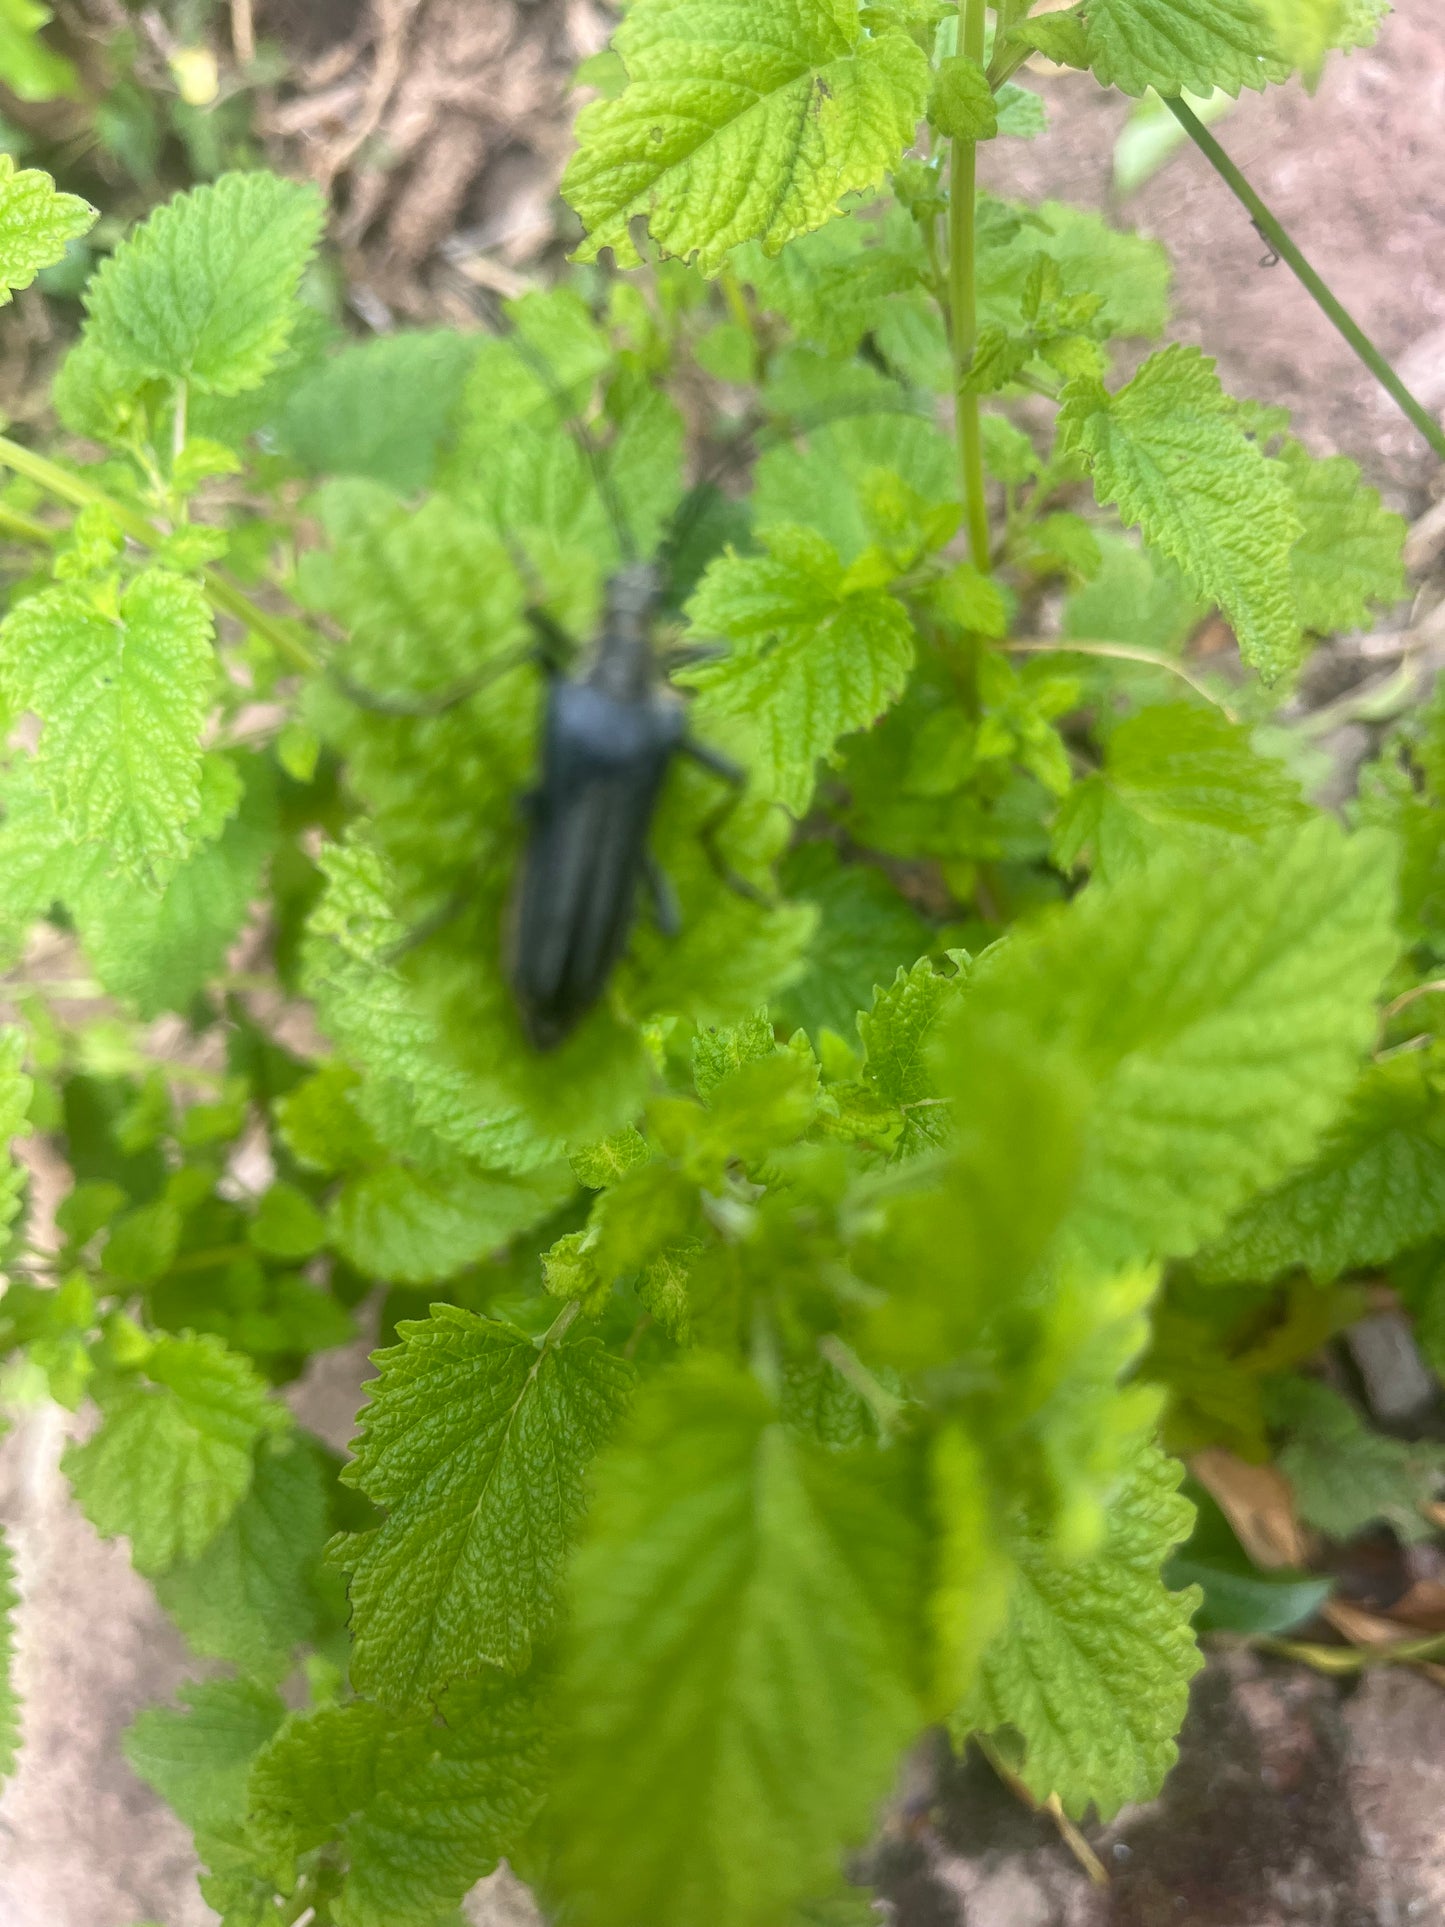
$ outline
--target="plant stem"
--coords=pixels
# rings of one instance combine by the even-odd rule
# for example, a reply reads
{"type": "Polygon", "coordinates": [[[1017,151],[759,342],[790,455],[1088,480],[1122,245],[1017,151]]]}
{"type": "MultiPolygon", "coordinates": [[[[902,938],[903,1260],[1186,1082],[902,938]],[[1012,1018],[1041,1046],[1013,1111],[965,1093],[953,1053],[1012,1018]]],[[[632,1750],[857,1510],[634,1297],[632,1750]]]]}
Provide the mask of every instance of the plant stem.
{"type": "Polygon", "coordinates": [[[0,537],[5,535],[39,546],[55,546],[60,538],[58,532],[37,520],[7,506],[0,505],[0,537]]]}
{"type": "Polygon", "coordinates": [[[885,1439],[895,1434],[906,1407],[906,1401],[889,1391],[863,1363],[846,1343],[834,1332],[822,1336],[818,1342],[818,1352],[851,1386],[872,1412],[885,1439]]]}
{"type": "Polygon", "coordinates": [[[1330,321],[1430,445],[1433,451],[1445,462],[1445,429],[1406,387],[1390,363],[1350,315],[1210,131],[1181,98],[1169,98],[1165,104],[1188,135],[1251,215],[1253,223],[1275,253],[1288,265],[1330,321]]]}
{"type": "Polygon", "coordinates": [[[1159,669],[1177,677],[1222,713],[1230,721],[1238,720],[1232,709],[1182,664],[1166,656],[1141,648],[1101,641],[1060,638],[1045,639],[1013,639],[999,645],[1006,654],[1070,654],[1131,662],[1159,669]]]}
{"type": "MultiPolygon", "coordinates": [[[[951,144],[949,212],[949,318],[954,367],[956,426],[966,519],[973,562],[983,572],[990,570],[990,543],[984,485],[978,397],[964,390],[977,345],[976,253],[976,142],[955,137],[951,144]]],[[[985,41],[985,0],[959,0],[959,51],[982,64],[985,41]]]]}
{"type": "MultiPolygon", "coordinates": [[[[0,464],[30,479],[49,494],[78,508],[103,506],[123,532],[146,548],[158,548],[166,538],[143,516],[114,499],[94,485],[9,438],[0,435],[0,464]]],[[[216,569],[208,567],[202,573],[205,588],[214,605],[263,637],[298,671],[313,672],[320,666],[316,657],[284,624],[271,617],[216,569]]],[[[47,530],[30,538],[54,543],[54,532],[47,530]]]]}

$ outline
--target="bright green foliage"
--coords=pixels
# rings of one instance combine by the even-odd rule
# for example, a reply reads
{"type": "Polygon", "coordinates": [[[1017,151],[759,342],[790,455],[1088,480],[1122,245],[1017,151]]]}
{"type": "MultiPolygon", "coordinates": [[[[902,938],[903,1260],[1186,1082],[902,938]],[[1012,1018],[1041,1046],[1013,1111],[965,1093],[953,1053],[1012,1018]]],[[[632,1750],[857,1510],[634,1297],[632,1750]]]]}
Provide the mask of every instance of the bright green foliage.
{"type": "Polygon", "coordinates": [[[27,1119],[33,1095],[33,1082],[21,1069],[25,1052],[25,1039],[20,1029],[0,1026],[0,1227],[8,1225],[20,1209],[25,1170],[13,1156],[12,1141],[27,1132],[27,1119]]]}
{"type": "Polygon", "coordinates": [[[946,1100],[941,1094],[933,1070],[940,1021],[957,1000],[961,980],[938,972],[926,958],[907,971],[900,966],[893,984],[875,993],[871,1010],[858,1014],[858,1030],[865,1050],[864,1079],[879,1098],[898,1115],[901,1127],[895,1155],[902,1158],[947,1141],[951,1121],[946,1100]]]}
{"type": "Polygon", "coordinates": [[[1050,291],[1055,303],[1076,303],[1081,327],[1093,337],[1136,336],[1153,339],[1163,333],[1168,316],[1172,264],[1166,251],[1156,242],[1111,227],[1097,214],[1059,201],[1047,201],[1035,209],[983,199],[979,211],[979,296],[981,320],[1014,332],[1023,325],[1025,297],[1042,256],[1058,268],[1060,278],[1050,291]]]}
{"type": "Polygon", "coordinates": [[[147,1019],[166,1009],[183,1010],[223,963],[258,892],[275,835],[275,805],[261,765],[243,793],[238,793],[217,835],[205,835],[206,790],[215,762],[202,766],[202,822],[191,826],[198,833],[198,846],[179,865],[159,896],[137,891],[126,877],[105,875],[89,864],[73,889],[63,891],[95,973],[109,991],[134,1005],[147,1019]]]}
{"type": "Polygon", "coordinates": [[[1369,1067],[1360,1081],[1347,1109],[1310,1164],[1275,1189],[1255,1198],[1199,1260],[1203,1276],[1213,1279],[1268,1278],[1298,1266],[1325,1282],[1348,1270],[1382,1262],[1445,1231],[1445,1103],[1435,1056],[1412,1052],[1369,1067]]]}
{"type": "Polygon", "coordinates": [[[1064,614],[1065,637],[1101,640],[1155,650],[1172,648],[1182,642],[1208,608],[1188,587],[1174,564],[1118,535],[1103,531],[1099,534],[1100,566],[1094,577],[1069,597],[1064,614]]]}
{"type": "Polygon", "coordinates": [[[339,1838],[348,1868],[333,1915],[339,1927],[429,1927],[489,1871],[524,1831],[537,1805],[546,1743],[539,1728],[535,1682],[495,1679],[453,1689],[436,1708],[396,1715],[364,1700],[290,1716],[254,1763],[248,1789],[249,1818],[258,1847],[284,1870],[301,1854],[339,1838]]]}
{"type": "Polygon", "coordinates": [[[286,1671],[295,1645],[316,1633],[317,1607],[314,1580],[329,1529],[322,1466],[312,1448],[293,1439],[281,1450],[264,1450],[257,1456],[252,1486],[228,1521],[195,1559],[173,1566],[155,1579],[157,1595],[197,1653],[230,1661],[246,1673],[267,1678],[286,1671]]]}
{"type": "Polygon", "coordinates": [[[816,402],[822,421],[809,428],[805,449],[786,441],[767,450],[758,464],[753,501],[754,520],[761,531],[780,525],[796,526],[800,502],[807,502],[810,528],[825,538],[848,566],[855,564],[880,542],[901,536],[906,546],[900,559],[858,569],[857,587],[887,583],[926,544],[924,521],[932,510],[955,499],[957,487],[953,451],[932,422],[905,408],[894,385],[868,383],[853,411],[823,391],[816,402]]]}
{"type": "Polygon", "coordinates": [[[69,836],[104,844],[117,867],[160,886],[189,853],[201,804],[199,734],[215,678],[211,613],[197,586],[164,570],[150,569],[135,578],[116,603],[69,588],[49,589],[18,604],[0,629],[0,678],[12,704],[38,713],[44,726],[34,766],[69,836]]]}
{"type": "Polygon", "coordinates": [[[432,1169],[416,1170],[390,1162],[351,1175],[332,1205],[328,1226],[336,1247],[359,1267],[402,1284],[424,1284],[445,1278],[487,1256],[562,1201],[570,1188],[560,1166],[522,1179],[478,1172],[459,1158],[440,1159],[432,1169]]]}
{"type": "Polygon", "coordinates": [[[259,385],[275,366],[295,323],[294,294],[321,231],[322,203],[312,189],[263,173],[226,175],[161,207],[99,270],[87,288],[87,345],[103,358],[110,382],[132,388],[153,380],[187,381],[201,392],[232,396],[259,385]]]}
{"type": "Polygon", "coordinates": [[[102,1536],[127,1535],[136,1569],[151,1574],[199,1556],[231,1518],[251,1487],[254,1450],[263,1438],[286,1430],[285,1410],[267,1399],[264,1385],[248,1361],[208,1335],[159,1338],[145,1356],[142,1371],[125,1374],[102,1399],[104,1421],[90,1441],[67,1449],[64,1466],[78,1501],[102,1536]]]}
{"type": "Polygon", "coordinates": [[[372,852],[361,846],[328,855],[332,887],[310,925],[305,977],[328,1034],[368,1071],[364,1115],[375,1131],[387,1136],[389,1125],[410,1134],[420,1124],[445,1142],[496,1167],[530,1169],[559,1156],[565,1144],[527,1129],[515,1112],[494,1108],[485,1089],[459,1065],[447,1062],[438,1027],[419,1006],[399,972],[385,960],[407,933],[393,913],[384,890],[385,874],[372,852]]]}
{"type": "Polygon", "coordinates": [[[1344,1098],[1375,1026],[1373,996],[1394,955],[1388,847],[1370,835],[1348,840],[1318,818],[1255,847],[1244,845],[1202,870],[1186,858],[1160,861],[1110,887],[1093,886],[1052,922],[1004,947],[967,1002],[965,1026],[980,1033],[1024,1022],[1042,1043],[1067,1050],[1093,1088],[1086,1158],[1071,1223],[1079,1243],[1107,1263],[1148,1256],[1184,1256],[1218,1232],[1230,1211],[1309,1153],[1344,1098]]]}
{"type": "Polygon", "coordinates": [[[915,1694],[917,1531],[873,1453],[845,1460],[790,1436],[746,1373],[702,1360],[656,1383],[640,1403],[628,1435],[600,1467],[590,1534],[577,1564],[564,1684],[560,1776],[549,1820],[562,1873],[599,1927],[651,1919],[682,1927],[772,1921],[787,1904],[827,1884],[838,1842],[859,1838],[890,1782],[893,1760],[922,1718],[915,1694]]]}
{"type": "Polygon", "coordinates": [[[380,1379],[362,1418],[357,1460],[347,1478],[387,1511],[386,1522],[347,1546],[354,1638],[352,1673],[358,1688],[393,1702],[424,1701],[448,1683],[491,1665],[520,1670],[553,1617],[561,1568],[581,1505],[587,1466],[625,1405],[632,1375],[592,1338],[537,1344],[511,1327],[440,1304],[429,1321],[400,1326],[401,1344],[379,1355],[380,1379]]]}
{"type": "Polygon", "coordinates": [[[991,138],[1000,130],[998,106],[982,64],[955,54],[942,61],[936,71],[928,105],[929,121],[944,138],[979,141],[991,138]]]}
{"type": "Polygon", "coordinates": [[[397,334],[346,347],[295,388],[287,400],[278,425],[280,444],[305,468],[317,474],[362,476],[408,494],[429,485],[476,353],[474,342],[464,336],[440,332],[397,334]]]}
{"type": "Polygon", "coordinates": [[[1347,1541],[1376,1521],[1387,1521],[1406,1542],[1424,1539],[1431,1531],[1419,1508],[1437,1498],[1445,1482],[1445,1448],[1435,1443],[1402,1441],[1368,1431],[1350,1403],[1324,1385],[1305,1378],[1281,1381],[1274,1393],[1272,1417],[1289,1435],[1277,1461],[1293,1485],[1298,1509],[1305,1522],[1338,1541],[1347,1541]]]}
{"type": "Polygon", "coordinates": [[[1318,79],[1326,54],[1333,49],[1372,43],[1382,14],[1388,10],[1389,0],[1257,0],[1272,30],[1279,54],[1302,73],[1311,86],[1318,79]]]}
{"type": "Polygon", "coordinates": [[[1296,443],[1287,440],[1279,456],[1304,530],[1291,555],[1291,568],[1299,620],[1303,628],[1319,635],[1371,625],[1373,604],[1396,602],[1405,591],[1401,551],[1407,529],[1401,517],[1383,508],[1376,490],[1363,486],[1357,466],[1342,455],[1315,461],[1296,443]]]}
{"type": "Polygon", "coordinates": [[[819,914],[818,930],[809,951],[806,971],[779,998],[779,1015],[787,1026],[800,1025],[815,1035],[826,1027],[845,1039],[855,1030],[859,1013],[871,1003],[875,987],[897,972],[899,957],[920,955],[930,947],[933,931],[879,870],[841,863],[831,843],[808,843],[791,853],[782,877],[789,895],[814,906],[819,914]]]}
{"type": "Polygon", "coordinates": [[[1125,1804],[1155,1795],[1176,1756],[1174,1740],[1185,1710],[1188,1679],[1202,1662],[1189,1627],[1198,1591],[1171,1593],[1160,1578],[1160,1565],[1191,1530],[1192,1508],[1177,1492],[1182,1469],[1150,1447],[1139,1452],[1110,1508],[1108,1535],[1097,1554],[1068,1564],[1024,1528],[1012,1543],[1018,1574],[1006,1625],[984,1654],[978,1681],[954,1720],[957,1729],[1012,1727],[1027,1748],[1020,1775],[1038,1800],[1057,1794],[1067,1813],[1079,1818],[1092,1803],[1106,1820],[1125,1804]]]}
{"type": "Polygon", "coordinates": [[[72,62],[50,48],[38,35],[53,18],[53,11],[35,0],[0,0],[0,79],[22,101],[47,101],[77,92],[77,76],[72,62]]]}
{"type": "Polygon", "coordinates": [[[1141,527],[1148,542],[1178,563],[1193,586],[1216,601],[1234,625],[1244,657],[1271,678],[1290,668],[1297,658],[1301,626],[1291,585],[1291,554],[1303,530],[1287,481],[1246,435],[1216,377],[1213,363],[1196,349],[1174,346],[1151,358],[1133,380],[1111,397],[1098,382],[1079,381],[1068,392],[1060,424],[1067,441],[1089,459],[1100,499],[1117,505],[1126,522],[1141,527]]]}
{"type": "Polygon", "coordinates": [[[196,1835],[203,1858],[225,1844],[234,1848],[244,1836],[247,1779],[253,1758],[279,1728],[286,1710],[274,1689],[244,1680],[218,1680],[181,1686],[179,1697],[189,1711],[182,1713],[172,1708],[151,1708],[141,1713],[124,1738],[125,1753],[133,1770],[168,1801],[196,1835]]]}
{"type": "MultiPolygon", "coordinates": [[[[38,271],[61,260],[69,242],[87,233],[95,218],[94,210],[77,197],[57,192],[51,176],[37,170],[16,171],[12,156],[0,154],[0,306],[9,301],[13,290],[29,287],[38,271]]],[[[4,69],[5,11],[0,4],[0,75],[4,69]]]]}
{"type": "Polygon", "coordinates": [[[20,1739],[19,1704],[13,1678],[14,1658],[14,1615],[19,1602],[14,1582],[13,1560],[4,1531],[0,1527],[0,1784],[8,1777],[14,1768],[20,1739]]]}
{"type": "Polygon", "coordinates": [[[872,723],[903,690],[913,659],[913,635],[906,611],[897,600],[869,582],[854,588],[834,549],[803,527],[780,525],[767,531],[768,559],[728,556],[713,565],[690,606],[689,617],[699,635],[723,634],[739,646],[723,663],[688,671],[687,680],[702,692],[700,718],[743,717],[753,779],[797,816],[804,815],[813,791],[815,765],[843,735],[872,723]]]}
{"type": "MultiPolygon", "coordinates": [[[[1032,46],[1137,91],[1238,93],[1372,37],[1378,0],[1086,0],[1064,13],[994,6],[988,68],[957,52],[955,0],[633,0],[586,109],[568,182],[589,256],[649,257],[644,277],[581,269],[505,303],[499,326],[349,341],[312,191],[263,174],[223,174],[116,239],[49,400],[71,437],[51,461],[38,394],[5,505],[10,600],[0,632],[0,955],[26,1028],[0,1040],[0,1140],[31,1127],[63,1202],[25,1224],[19,1160],[1,1177],[0,1367],[81,1415],[66,1469],[99,1530],[124,1535],[197,1660],[234,1671],[136,1723],[130,1757],[195,1830],[203,1899],[227,1927],[460,1927],[463,1896],[504,1855],[577,1927],[854,1927],[867,1903],[841,1880],[918,1734],[946,1720],[1078,1814],[1156,1791],[1197,1659],[1171,1556],[1190,1515],[1157,1443],[1279,1457],[1319,1529],[1428,1531],[1440,1453],[1375,1435],[1304,1370],[1364,1312],[1382,1264],[1433,1363],[1445,1358],[1445,1187],[1434,995],[1445,953],[1445,700],[1342,692],[1390,730],[1353,796],[1307,652],[1399,595],[1402,528],[1345,457],[1308,457],[1278,407],[1227,397],[1203,354],[1175,346],[1116,373],[1120,338],[1169,339],[1169,254],[1081,209],[978,195],[948,145],[1043,130],[1042,101],[1007,80],[1032,46]],[[616,713],[586,745],[559,733],[558,673],[594,698],[617,666],[623,566],[650,562],[659,583],[637,670],[701,754],[664,755],[611,907],[628,919],[616,967],[557,1047],[538,1051],[518,1006],[519,884],[559,781],[623,738],[616,713]],[[293,1423],[279,1390],[361,1330],[384,1334],[348,1467],[293,1423]]],[[[22,285],[82,232],[89,211],[0,159],[0,276],[22,285]]],[[[1249,1583],[1206,1533],[1188,1548],[1214,1624],[1278,1630],[1330,1582],[1249,1583]]],[[[228,142],[240,99],[176,123],[190,144],[228,142]]]]}
{"type": "Polygon", "coordinates": [[[1175,847],[1203,861],[1241,837],[1255,841],[1308,815],[1295,783],[1282,766],[1252,749],[1248,730],[1207,708],[1172,703],[1145,709],[1119,726],[1109,737],[1105,769],[1073,787],[1054,827],[1054,859],[1066,867],[1087,853],[1094,875],[1109,881],[1138,866],[1166,847],[1175,847]]]}
{"type": "Polygon", "coordinates": [[[609,246],[622,267],[639,259],[626,230],[631,218],[645,214],[654,239],[671,254],[695,255],[704,273],[716,273],[731,246],[757,239],[768,253],[828,220],[845,194],[875,186],[914,138],[928,88],[928,66],[914,42],[903,33],[863,34],[854,6],[818,0],[746,0],[722,9],[712,0],[638,0],[614,38],[630,79],[620,98],[595,102],[578,117],[578,147],[562,186],[587,230],[586,259],[609,246]]]}
{"type": "Polygon", "coordinates": [[[1271,76],[1268,65],[1276,46],[1267,22],[1253,0],[1089,0],[1084,9],[1089,63],[1100,81],[1137,97],[1151,88],[1168,98],[1186,92],[1203,97],[1218,89],[1237,96],[1242,86],[1261,90],[1271,76]]]}

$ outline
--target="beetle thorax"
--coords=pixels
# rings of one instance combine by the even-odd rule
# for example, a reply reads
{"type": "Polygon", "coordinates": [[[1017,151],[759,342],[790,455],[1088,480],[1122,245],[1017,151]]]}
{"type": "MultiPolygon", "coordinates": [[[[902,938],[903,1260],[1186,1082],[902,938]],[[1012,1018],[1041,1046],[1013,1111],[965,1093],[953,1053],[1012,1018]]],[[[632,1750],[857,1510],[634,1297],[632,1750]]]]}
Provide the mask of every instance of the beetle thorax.
{"type": "Polygon", "coordinates": [[[652,626],[661,591],[659,572],[651,563],[631,563],[619,570],[608,583],[604,620],[587,680],[613,697],[625,701],[639,700],[653,685],[652,626]]]}

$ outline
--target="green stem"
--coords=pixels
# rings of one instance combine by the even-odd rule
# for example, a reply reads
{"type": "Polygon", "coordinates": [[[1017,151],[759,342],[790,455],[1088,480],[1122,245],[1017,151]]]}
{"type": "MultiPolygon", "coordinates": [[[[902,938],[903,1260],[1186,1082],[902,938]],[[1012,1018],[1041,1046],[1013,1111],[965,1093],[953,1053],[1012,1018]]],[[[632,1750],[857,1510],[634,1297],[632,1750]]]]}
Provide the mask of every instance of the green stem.
{"type": "MultiPolygon", "coordinates": [[[[955,138],[951,144],[949,216],[949,317],[954,366],[956,425],[966,521],[973,561],[982,572],[990,569],[990,542],[984,484],[978,396],[965,392],[965,382],[972,365],[977,345],[976,239],[976,142],[955,138]]],[[[985,0],[959,0],[959,52],[982,64],[985,41],[985,0]]]]}
{"type": "Polygon", "coordinates": [[[890,1392],[863,1363],[852,1349],[836,1333],[828,1333],[818,1340],[818,1352],[846,1381],[872,1411],[884,1438],[889,1438],[896,1432],[906,1408],[907,1401],[890,1392]]]}
{"type": "MultiPolygon", "coordinates": [[[[76,507],[102,506],[124,533],[146,548],[158,548],[166,539],[144,516],[120,503],[94,485],[7,437],[0,436],[0,464],[30,479],[49,494],[76,507]]],[[[263,637],[297,670],[309,673],[320,667],[316,656],[281,623],[254,604],[246,594],[213,567],[202,571],[204,586],[214,605],[263,637]]],[[[43,539],[50,544],[55,540],[53,532],[45,531],[43,539]]]]}
{"type": "Polygon", "coordinates": [[[55,546],[59,539],[59,533],[38,520],[6,506],[0,505],[0,535],[8,535],[37,546],[55,546]]]}
{"type": "Polygon", "coordinates": [[[1223,714],[1230,721],[1237,721],[1235,713],[1223,700],[1185,666],[1169,657],[1141,648],[1088,639],[1079,640],[1060,637],[1048,639],[1012,639],[1000,645],[1006,654],[1069,654],[1135,663],[1161,670],[1178,678],[1223,714]]]}
{"type": "Polygon", "coordinates": [[[1285,261],[1330,321],[1441,459],[1445,461],[1445,431],[1404,384],[1390,363],[1350,315],[1216,139],[1181,98],[1169,98],[1165,103],[1177,121],[1250,214],[1254,224],[1273,251],[1285,261]]]}

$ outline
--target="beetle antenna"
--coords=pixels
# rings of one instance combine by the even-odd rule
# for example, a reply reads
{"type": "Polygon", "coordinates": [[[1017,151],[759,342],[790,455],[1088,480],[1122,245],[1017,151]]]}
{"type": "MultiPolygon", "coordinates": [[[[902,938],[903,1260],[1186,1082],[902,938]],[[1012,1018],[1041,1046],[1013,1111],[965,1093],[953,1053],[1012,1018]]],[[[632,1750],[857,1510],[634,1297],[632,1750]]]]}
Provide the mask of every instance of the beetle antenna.
{"type": "Polygon", "coordinates": [[[630,564],[638,559],[638,546],[625,516],[608,461],[586,421],[577,413],[547,356],[526,335],[504,305],[491,299],[484,291],[469,284],[467,297],[500,337],[504,339],[544,389],[557,412],[558,418],[580,451],[596,493],[615,535],[621,560],[630,564]]]}

